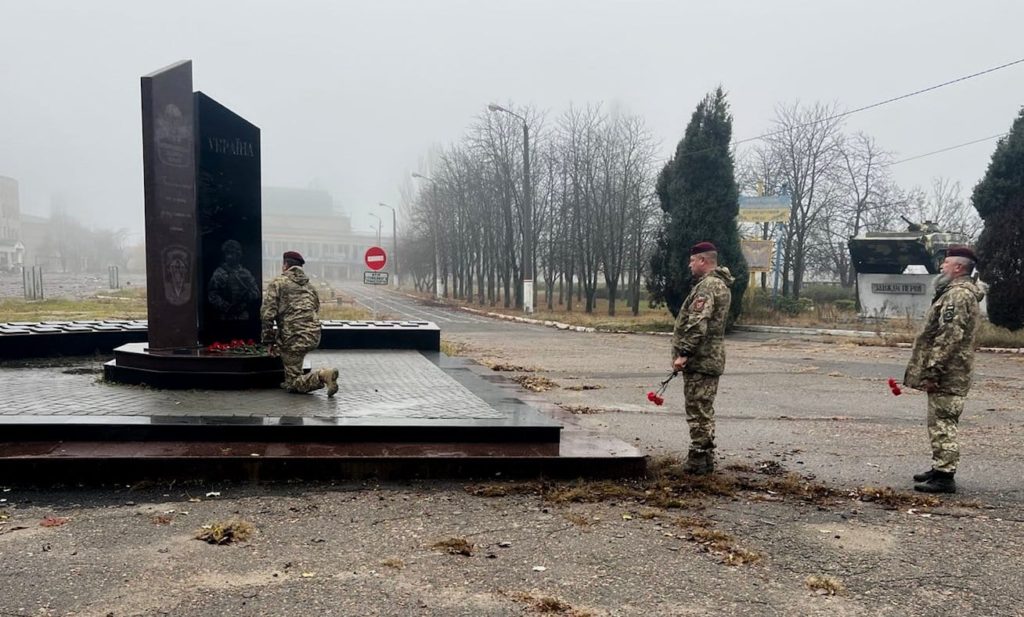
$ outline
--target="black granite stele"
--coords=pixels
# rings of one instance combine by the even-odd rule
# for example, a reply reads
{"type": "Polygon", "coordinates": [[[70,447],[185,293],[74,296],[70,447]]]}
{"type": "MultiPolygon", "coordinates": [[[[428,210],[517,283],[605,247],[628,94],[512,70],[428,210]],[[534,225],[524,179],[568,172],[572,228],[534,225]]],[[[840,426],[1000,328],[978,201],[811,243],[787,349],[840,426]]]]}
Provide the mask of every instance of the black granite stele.
{"type": "Polygon", "coordinates": [[[262,282],[260,129],[203,93],[196,91],[194,99],[197,133],[197,209],[199,256],[199,343],[205,345],[219,341],[260,339],[260,305],[262,282]]]}
{"type": "Polygon", "coordinates": [[[117,382],[179,388],[220,387],[277,387],[285,376],[280,358],[267,357],[249,363],[220,382],[208,376],[220,366],[201,350],[215,342],[259,340],[262,275],[260,145],[259,129],[202,92],[192,92],[191,61],[182,61],[142,78],[142,88],[147,276],[148,345],[141,348],[126,346],[115,349],[115,359],[105,367],[106,378],[117,382]],[[183,370],[182,361],[194,365],[183,370]]]}
{"type": "Polygon", "coordinates": [[[149,342],[153,350],[196,347],[198,339],[197,318],[197,281],[195,161],[195,138],[191,61],[182,61],[141,78],[143,155],[147,281],[147,310],[150,329],[149,342]]]}

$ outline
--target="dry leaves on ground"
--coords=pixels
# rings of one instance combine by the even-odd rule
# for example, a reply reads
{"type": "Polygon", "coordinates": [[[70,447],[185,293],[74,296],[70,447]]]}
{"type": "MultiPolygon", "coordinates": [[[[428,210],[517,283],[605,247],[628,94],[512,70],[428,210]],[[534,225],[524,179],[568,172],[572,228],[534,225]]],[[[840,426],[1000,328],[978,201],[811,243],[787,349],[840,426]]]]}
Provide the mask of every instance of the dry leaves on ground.
{"type": "Polygon", "coordinates": [[[545,377],[531,374],[532,375],[520,375],[513,378],[513,380],[525,389],[535,392],[544,392],[559,387],[557,383],[545,377]]]}
{"type": "Polygon", "coordinates": [[[216,545],[224,545],[236,542],[243,542],[249,540],[256,529],[252,524],[242,520],[233,520],[231,521],[214,523],[209,525],[204,525],[196,534],[195,539],[201,540],[216,545]]]}
{"type": "Polygon", "coordinates": [[[430,548],[455,555],[472,556],[475,546],[463,538],[457,538],[453,537],[433,543],[430,548]]]}

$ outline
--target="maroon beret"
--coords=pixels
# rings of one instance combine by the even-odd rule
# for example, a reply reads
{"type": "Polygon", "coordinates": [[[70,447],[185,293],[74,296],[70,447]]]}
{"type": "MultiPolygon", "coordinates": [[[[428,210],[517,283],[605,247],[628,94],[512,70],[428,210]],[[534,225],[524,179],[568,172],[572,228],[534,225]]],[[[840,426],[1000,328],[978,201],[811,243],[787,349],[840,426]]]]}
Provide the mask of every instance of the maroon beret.
{"type": "Polygon", "coordinates": [[[959,257],[966,258],[977,263],[977,258],[973,250],[966,246],[959,245],[950,247],[946,252],[946,257],[959,257]]]}
{"type": "Polygon", "coordinates": [[[300,265],[304,265],[304,260],[300,253],[293,251],[288,251],[283,254],[283,260],[292,260],[297,261],[300,265]]]}
{"type": "Polygon", "coordinates": [[[690,250],[690,256],[695,255],[707,252],[717,252],[718,249],[710,242],[704,242],[696,243],[690,250]]]}

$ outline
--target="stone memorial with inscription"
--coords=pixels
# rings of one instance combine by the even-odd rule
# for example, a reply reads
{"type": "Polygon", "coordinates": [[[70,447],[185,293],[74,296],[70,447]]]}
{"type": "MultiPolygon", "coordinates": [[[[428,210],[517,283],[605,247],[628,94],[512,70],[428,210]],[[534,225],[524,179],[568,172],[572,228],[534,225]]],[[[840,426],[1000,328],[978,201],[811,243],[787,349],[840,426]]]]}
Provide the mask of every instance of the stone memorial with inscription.
{"type": "Polygon", "coordinates": [[[208,351],[211,344],[260,339],[261,267],[261,222],[260,129],[203,92],[192,92],[192,61],[182,61],[141,78],[147,279],[148,344],[128,344],[117,349],[105,372],[110,380],[170,387],[276,387],[283,377],[280,360],[263,354],[243,354],[208,351]]]}

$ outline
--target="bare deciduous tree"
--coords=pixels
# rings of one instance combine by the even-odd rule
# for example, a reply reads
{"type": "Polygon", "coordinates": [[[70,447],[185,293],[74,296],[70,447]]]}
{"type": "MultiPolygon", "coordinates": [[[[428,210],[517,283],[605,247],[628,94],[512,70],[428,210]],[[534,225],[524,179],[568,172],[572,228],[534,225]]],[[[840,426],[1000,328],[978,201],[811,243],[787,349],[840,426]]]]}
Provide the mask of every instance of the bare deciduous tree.
{"type": "Polygon", "coordinates": [[[829,198],[835,198],[835,167],[840,155],[840,131],[843,121],[838,117],[836,105],[814,104],[806,107],[796,103],[787,106],[780,105],[776,110],[775,131],[764,139],[779,160],[782,174],[792,199],[791,213],[784,240],[783,295],[799,296],[808,265],[807,259],[814,240],[814,231],[820,223],[829,198]]]}

